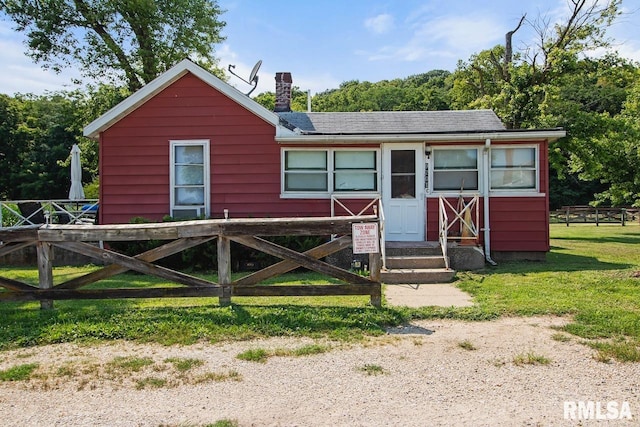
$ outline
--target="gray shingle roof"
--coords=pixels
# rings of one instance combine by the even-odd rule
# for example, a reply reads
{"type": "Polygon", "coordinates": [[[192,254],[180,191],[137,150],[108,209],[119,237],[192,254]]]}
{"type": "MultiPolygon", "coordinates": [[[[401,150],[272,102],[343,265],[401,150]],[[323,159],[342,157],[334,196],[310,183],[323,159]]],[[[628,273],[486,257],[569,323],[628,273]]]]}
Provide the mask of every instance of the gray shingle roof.
{"type": "Polygon", "coordinates": [[[313,134],[404,134],[429,133],[449,133],[495,131],[500,131],[506,128],[492,110],[450,110],[448,111],[402,111],[380,112],[292,112],[278,113],[281,119],[306,133],[313,134]]]}

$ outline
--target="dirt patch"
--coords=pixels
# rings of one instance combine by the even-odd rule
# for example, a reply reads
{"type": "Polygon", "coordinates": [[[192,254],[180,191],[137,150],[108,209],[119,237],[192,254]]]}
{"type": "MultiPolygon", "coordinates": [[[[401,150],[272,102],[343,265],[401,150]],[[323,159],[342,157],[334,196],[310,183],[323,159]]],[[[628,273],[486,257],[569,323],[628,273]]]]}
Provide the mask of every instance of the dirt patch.
{"type": "Polygon", "coordinates": [[[619,409],[626,402],[633,418],[611,421],[616,426],[636,425],[640,416],[640,364],[602,363],[593,359],[593,351],[572,336],[560,337],[553,327],[563,325],[567,319],[551,317],[507,318],[489,322],[421,321],[390,330],[388,335],[360,344],[344,344],[303,339],[280,338],[233,343],[167,347],[120,342],[98,346],[54,345],[0,353],[0,371],[19,364],[38,364],[35,377],[28,381],[0,382],[0,403],[3,426],[114,426],[205,425],[223,419],[236,420],[240,426],[375,426],[379,425],[416,426],[433,425],[498,426],[579,425],[580,420],[565,420],[565,402],[600,402],[607,417],[606,403],[615,401],[619,409]],[[261,362],[241,360],[236,355],[250,350],[262,350],[269,356],[261,362]]]}

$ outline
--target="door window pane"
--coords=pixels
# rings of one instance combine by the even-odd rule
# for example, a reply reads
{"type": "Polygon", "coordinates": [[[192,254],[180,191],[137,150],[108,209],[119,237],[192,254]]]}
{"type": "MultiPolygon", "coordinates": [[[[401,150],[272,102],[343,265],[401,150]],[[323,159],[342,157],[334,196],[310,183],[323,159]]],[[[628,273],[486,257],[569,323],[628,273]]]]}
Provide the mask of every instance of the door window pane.
{"type": "Polygon", "coordinates": [[[391,198],[416,198],[416,154],[415,150],[391,150],[391,198]]]}

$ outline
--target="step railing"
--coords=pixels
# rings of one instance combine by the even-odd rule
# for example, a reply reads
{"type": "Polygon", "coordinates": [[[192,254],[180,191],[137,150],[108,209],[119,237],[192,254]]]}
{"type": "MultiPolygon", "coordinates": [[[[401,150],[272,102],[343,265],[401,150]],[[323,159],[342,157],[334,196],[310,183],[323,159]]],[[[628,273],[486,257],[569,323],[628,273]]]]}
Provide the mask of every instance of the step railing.
{"type": "Polygon", "coordinates": [[[461,242],[477,242],[479,235],[479,195],[466,196],[460,195],[457,198],[455,207],[445,196],[439,196],[439,241],[445,261],[446,269],[450,268],[448,254],[448,244],[449,240],[457,240],[461,242]]]}
{"type": "Polygon", "coordinates": [[[443,197],[439,197],[439,243],[441,247],[442,252],[446,269],[450,268],[448,253],[448,239],[449,221],[445,206],[443,197]]]}

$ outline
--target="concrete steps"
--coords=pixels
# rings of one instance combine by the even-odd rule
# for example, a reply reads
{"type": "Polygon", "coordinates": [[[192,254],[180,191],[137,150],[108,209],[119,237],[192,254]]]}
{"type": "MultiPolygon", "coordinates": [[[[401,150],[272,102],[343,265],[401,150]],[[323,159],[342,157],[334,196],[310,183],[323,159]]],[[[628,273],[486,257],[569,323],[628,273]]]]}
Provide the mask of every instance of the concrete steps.
{"type": "Polygon", "coordinates": [[[386,284],[419,284],[444,283],[452,281],[455,275],[455,271],[451,269],[446,268],[443,256],[431,255],[413,255],[409,256],[389,256],[386,260],[386,270],[381,271],[381,281],[386,284]]]}

